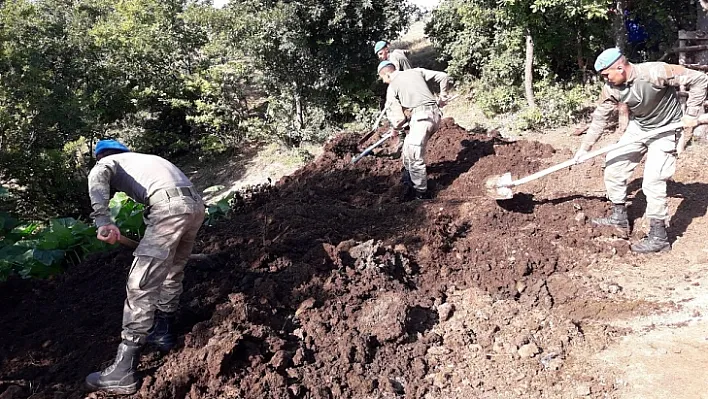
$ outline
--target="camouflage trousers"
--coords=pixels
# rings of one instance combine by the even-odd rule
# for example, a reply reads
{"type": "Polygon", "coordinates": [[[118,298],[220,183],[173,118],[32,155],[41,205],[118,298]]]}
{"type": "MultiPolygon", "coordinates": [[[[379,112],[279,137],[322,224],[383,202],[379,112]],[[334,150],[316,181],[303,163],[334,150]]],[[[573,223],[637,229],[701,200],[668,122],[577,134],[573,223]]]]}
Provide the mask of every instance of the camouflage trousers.
{"type": "Polygon", "coordinates": [[[184,269],[193,248],[196,236],[205,218],[205,210],[202,200],[189,197],[174,197],[151,206],[145,220],[147,226],[145,235],[133,254],[135,257],[128,276],[126,287],[127,297],[124,305],[122,339],[140,344],[144,342],[153,325],[155,309],[165,312],[176,312],[183,286],[184,269]]]}
{"type": "Polygon", "coordinates": [[[427,190],[427,174],[426,165],[424,160],[427,142],[429,138],[438,128],[440,121],[440,113],[436,106],[428,111],[412,113],[410,124],[410,130],[405,139],[403,144],[402,155],[403,164],[405,168],[409,173],[414,188],[419,191],[423,191],[427,190]]]}
{"type": "MultiPolygon", "coordinates": [[[[667,202],[666,181],[674,174],[676,165],[676,153],[678,132],[667,132],[658,136],[635,143],[607,153],[604,174],[604,179],[608,197],[613,203],[625,203],[627,198],[627,184],[634,170],[646,153],[647,157],[643,176],[642,189],[647,199],[646,217],[652,219],[668,220],[669,216],[667,202]]],[[[627,142],[644,133],[634,121],[630,121],[626,131],[619,142],[627,142]]]]}

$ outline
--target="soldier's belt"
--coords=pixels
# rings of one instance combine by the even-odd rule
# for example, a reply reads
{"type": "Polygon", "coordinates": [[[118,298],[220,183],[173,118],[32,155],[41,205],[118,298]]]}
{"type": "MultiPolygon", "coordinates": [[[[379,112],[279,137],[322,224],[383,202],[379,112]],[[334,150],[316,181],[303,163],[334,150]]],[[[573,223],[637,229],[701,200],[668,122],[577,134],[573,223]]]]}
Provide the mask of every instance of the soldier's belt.
{"type": "Polygon", "coordinates": [[[162,189],[156,192],[149,197],[148,201],[148,205],[151,206],[160,202],[168,200],[171,198],[180,197],[190,197],[197,201],[201,198],[193,187],[178,187],[176,188],[162,189]]]}
{"type": "Polygon", "coordinates": [[[411,109],[411,114],[415,114],[421,112],[435,112],[439,110],[438,106],[435,104],[431,105],[424,105],[416,107],[411,109]]]}

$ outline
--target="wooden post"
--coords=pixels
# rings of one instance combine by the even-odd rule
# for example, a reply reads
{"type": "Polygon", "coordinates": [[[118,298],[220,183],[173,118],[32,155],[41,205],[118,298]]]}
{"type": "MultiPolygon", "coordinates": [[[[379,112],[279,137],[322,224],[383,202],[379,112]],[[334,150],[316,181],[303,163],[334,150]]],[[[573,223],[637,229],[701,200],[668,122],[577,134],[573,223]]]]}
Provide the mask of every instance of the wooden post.
{"type": "MultiPolygon", "coordinates": [[[[684,65],[688,63],[686,59],[686,53],[680,50],[679,51],[679,65],[684,65]]],[[[679,49],[686,47],[686,40],[679,40],[679,49]]]]}
{"type": "MultiPolygon", "coordinates": [[[[700,38],[700,42],[696,42],[695,44],[708,44],[708,35],[705,33],[708,32],[708,15],[701,5],[700,2],[697,6],[697,15],[696,30],[695,34],[697,39],[700,38]]],[[[695,63],[704,65],[708,64],[708,51],[704,50],[693,54],[692,62],[695,63]]]]}

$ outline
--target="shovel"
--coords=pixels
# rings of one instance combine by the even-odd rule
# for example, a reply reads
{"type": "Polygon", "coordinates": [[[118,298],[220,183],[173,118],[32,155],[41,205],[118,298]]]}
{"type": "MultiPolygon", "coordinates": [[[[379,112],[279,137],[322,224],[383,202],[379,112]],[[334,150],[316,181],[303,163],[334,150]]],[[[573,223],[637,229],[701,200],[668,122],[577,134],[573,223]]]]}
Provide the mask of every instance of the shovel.
{"type": "MultiPolygon", "coordinates": [[[[635,139],[627,142],[617,143],[588,153],[577,160],[572,159],[545,169],[523,178],[516,180],[512,180],[510,172],[499,175],[492,176],[486,179],[485,184],[486,194],[493,199],[502,200],[514,198],[512,188],[532,181],[600,155],[655,136],[668,132],[672,132],[683,127],[681,121],[658,128],[637,136],[635,139]]],[[[698,124],[703,124],[708,123],[708,114],[705,114],[698,119],[698,124]]]]}
{"type": "MultiPolygon", "coordinates": [[[[129,248],[133,249],[138,248],[139,242],[131,239],[122,234],[118,240],[119,243],[129,248]]],[[[205,254],[190,254],[188,259],[197,260],[203,260],[208,259],[209,255],[205,254]]],[[[108,232],[103,229],[102,234],[103,238],[108,236],[108,232]]]]}
{"type": "Polygon", "coordinates": [[[389,132],[381,137],[377,142],[368,147],[358,155],[352,159],[352,163],[356,163],[357,162],[370,153],[376,148],[382,144],[388,139],[392,137],[392,133],[389,132]]]}

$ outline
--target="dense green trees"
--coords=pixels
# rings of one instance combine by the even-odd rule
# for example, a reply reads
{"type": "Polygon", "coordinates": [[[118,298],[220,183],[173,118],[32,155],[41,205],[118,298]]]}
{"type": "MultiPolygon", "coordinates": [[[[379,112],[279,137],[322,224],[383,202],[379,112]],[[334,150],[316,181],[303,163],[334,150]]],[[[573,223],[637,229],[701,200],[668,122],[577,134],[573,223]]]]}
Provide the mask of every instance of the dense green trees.
{"type": "Polygon", "coordinates": [[[209,1],[179,0],[17,0],[0,3],[0,175],[5,183],[11,181],[11,195],[5,206],[34,217],[86,214],[86,203],[83,180],[90,160],[89,148],[99,138],[110,136],[122,138],[135,149],[173,156],[189,153],[201,154],[222,151],[246,139],[284,140],[295,145],[320,134],[326,122],[350,117],[363,103],[372,102],[376,60],[370,45],[381,37],[391,37],[406,24],[410,10],[403,0],[331,1],[234,1],[222,10],[214,9],[209,1]]]}
{"type": "Polygon", "coordinates": [[[679,29],[691,29],[695,21],[696,7],[688,0],[664,1],[639,0],[445,0],[425,29],[449,64],[449,72],[459,77],[476,80],[480,89],[476,91],[478,103],[489,114],[522,111],[529,126],[563,122],[567,122],[586,96],[585,89],[577,86],[570,88],[569,83],[585,83],[593,76],[592,65],[596,56],[603,48],[626,42],[625,21],[629,19],[637,22],[645,31],[647,39],[627,45],[628,54],[633,61],[657,60],[666,49],[674,45],[679,29]],[[525,75],[526,47],[529,42],[534,43],[534,93],[542,98],[538,103],[540,110],[534,110],[526,102],[522,83],[529,80],[525,75]]]}

